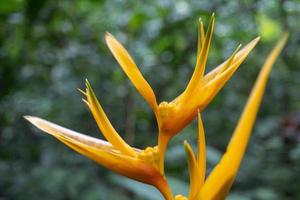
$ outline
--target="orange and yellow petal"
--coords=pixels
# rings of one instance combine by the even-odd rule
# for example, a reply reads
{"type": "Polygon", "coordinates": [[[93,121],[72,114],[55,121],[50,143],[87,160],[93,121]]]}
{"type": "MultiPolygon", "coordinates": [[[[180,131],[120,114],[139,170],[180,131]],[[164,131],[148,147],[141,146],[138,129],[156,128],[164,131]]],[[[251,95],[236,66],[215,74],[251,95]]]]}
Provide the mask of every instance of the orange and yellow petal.
{"type": "Polygon", "coordinates": [[[184,145],[187,158],[189,174],[190,178],[190,186],[189,195],[189,199],[193,199],[197,193],[198,190],[201,186],[201,180],[199,180],[200,176],[196,158],[190,145],[187,141],[184,141],[184,145]]]}
{"type": "Polygon", "coordinates": [[[231,65],[229,66],[227,65],[228,61],[229,60],[230,60],[232,56],[225,61],[214,69],[205,75],[202,81],[202,85],[205,85],[214,80],[218,76],[216,75],[220,75],[222,74],[227,72],[225,71],[229,71],[232,73],[229,73],[230,75],[227,80],[230,78],[233,73],[237,70],[242,62],[246,59],[249,54],[254,48],[256,46],[260,39],[260,37],[257,37],[250,42],[244,47],[236,53],[236,52],[233,53],[234,57],[231,65]],[[220,71],[224,73],[222,73],[220,74],[220,71]]]}
{"type": "MultiPolygon", "coordinates": [[[[214,29],[215,18],[213,13],[211,18],[207,32],[203,41],[203,35],[202,30],[204,29],[202,23],[200,25],[200,38],[202,38],[201,43],[201,48],[200,52],[198,49],[196,65],[196,66],[192,76],[191,79],[182,95],[176,100],[185,102],[187,98],[191,98],[194,91],[200,84],[204,74],[209,50],[211,43],[213,33],[214,29]]],[[[199,42],[198,43],[198,48],[200,47],[199,42]]]]}
{"type": "MultiPolygon", "coordinates": [[[[205,31],[203,22],[201,18],[200,18],[198,22],[198,36],[197,51],[197,59],[199,59],[200,55],[199,57],[202,48],[204,44],[205,38],[205,31]]],[[[198,62],[197,60],[196,63],[198,62]]]]}
{"type": "Polygon", "coordinates": [[[131,156],[135,156],[135,153],[133,149],[121,138],[112,125],[106,115],[95,94],[94,93],[90,84],[87,80],[86,83],[86,92],[84,92],[87,98],[85,102],[88,106],[90,109],[96,121],[98,126],[102,133],[105,137],[114,147],[120,151],[125,155],[131,156]]]}
{"type": "Polygon", "coordinates": [[[199,110],[198,112],[198,126],[197,151],[197,164],[199,171],[199,178],[198,183],[199,181],[199,187],[202,187],[203,184],[205,179],[206,171],[206,146],[205,133],[203,124],[201,116],[199,110]]]}
{"type": "Polygon", "coordinates": [[[173,102],[168,104],[175,104],[172,114],[169,118],[164,120],[164,124],[162,126],[169,134],[174,135],[180,131],[195,118],[197,114],[197,110],[203,111],[229,79],[238,68],[258,42],[260,38],[256,38],[249,43],[243,48],[237,52],[234,52],[232,56],[214,70],[204,76],[201,82],[193,91],[190,98],[184,99],[182,95],[176,98],[173,102]]]}
{"type": "Polygon", "coordinates": [[[284,34],[271,53],[266,60],[260,72],[240,119],[231,139],[226,152],[222,158],[219,164],[215,167],[206,181],[199,194],[197,199],[224,199],[228,192],[234,180],[247,147],[251,133],[256,117],[265,89],[267,81],[273,65],[276,59],[283,48],[288,38],[288,34],[284,34]]]}
{"type": "MultiPolygon", "coordinates": [[[[85,135],[68,129],[52,123],[40,118],[36,117],[29,116],[25,116],[26,119],[34,125],[45,132],[53,136],[74,150],[83,155],[91,159],[109,169],[117,173],[132,179],[145,183],[150,184],[158,188],[164,195],[168,197],[172,196],[170,189],[168,185],[164,176],[160,174],[158,170],[157,170],[148,163],[141,160],[137,157],[133,157],[124,155],[116,149],[108,142],[85,135]]],[[[141,153],[142,151],[137,149],[135,153],[141,153]]]]}
{"type": "Polygon", "coordinates": [[[205,134],[204,129],[201,117],[200,112],[198,112],[198,132],[197,145],[198,143],[197,152],[197,160],[192,149],[190,145],[186,140],[184,143],[184,145],[188,163],[188,166],[190,178],[190,184],[189,199],[195,199],[195,198],[203,184],[204,184],[206,169],[206,165],[205,134]]]}
{"type": "Polygon", "coordinates": [[[145,79],[132,58],[127,51],[119,41],[109,33],[106,33],[105,39],[108,46],[110,50],[120,65],[123,70],[136,88],[139,92],[144,98],[153,110],[156,115],[157,113],[157,104],[156,97],[151,87],[145,79]]]}

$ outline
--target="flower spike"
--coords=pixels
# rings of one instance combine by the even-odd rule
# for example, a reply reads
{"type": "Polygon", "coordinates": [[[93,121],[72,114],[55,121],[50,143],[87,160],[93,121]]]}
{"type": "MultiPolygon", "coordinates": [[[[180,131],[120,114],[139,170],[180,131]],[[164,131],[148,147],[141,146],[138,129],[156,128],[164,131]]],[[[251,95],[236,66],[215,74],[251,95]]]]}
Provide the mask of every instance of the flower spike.
{"type": "Polygon", "coordinates": [[[27,116],[25,118],[34,125],[45,132],[53,136],[74,150],[85,156],[110,169],[115,172],[141,182],[155,186],[163,195],[167,199],[172,199],[173,195],[167,182],[163,171],[159,167],[158,151],[156,147],[148,147],[144,150],[134,148],[127,144],[118,134],[111,124],[95,95],[89,82],[86,79],[86,90],[84,91],[80,90],[81,93],[87,97],[83,100],[89,107],[95,119],[100,130],[108,141],[108,142],[81,134],[44,120],[37,117],[27,116]]]}
{"type": "Polygon", "coordinates": [[[200,177],[198,168],[197,161],[193,152],[192,148],[188,142],[186,141],[184,141],[184,145],[187,158],[188,164],[188,168],[190,179],[190,186],[189,195],[189,199],[193,199],[197,192],[199,187],[199,177],[200,177]]]}
{"type": "Polygon", "coordinates": [[[163,195],[167,199],[172,199],[172,193],[170,189],[166,180],[165,176],[160,173],[155,164],[150,162],[152,156],[155,152],[146,153],[152,150],[142,150],[135,148],[131,148],[135,152],[135,156],[131,156],[124,154],[117,148],[108,142],[79,133],[60,126],[52,123],[40,118],[31,116],[25,116],[24,118],[38,128],[47,133],[53,136],[74,150],[83,155],[91,159],[109,169],[115,172],[132,179],[148,184],[155,186],[163,195]]]}
{"type": "Polygon", "coordinates": [[[232,75],[254,47],[260,39],[257,38],[251,42],[232,56],[221,65],[221,67],[212,74],[210,73],[203,78],[199,87],[194,90],[194,92],[189,95],[189,98],[184,99],[182,95],[181,95],[171,102],[170,101],[169,105],[174,105],[172,108],[172,114],[168,117],[164,117],[161,121],[161,128],[170,135],[174,135],[184,128],[188,124],[192,121],[197,114],[198,108],[200,112],[203,111],[213,98],[224,85],[232,75]],[[209,80],[205,77],[209,75],[209,80]]]}
{"type": "Polygon", "coordinates": [[[260,38],[256,38],[240,50],[236,50],[225,62],[204,76],[208,55],[214,29],[215,20],[215,16],[213,13],[205,35],[204,23],[199,19],[198,32],[197,55],[195,71],[184,92],[172,101],[170,102],[163,101],[157,105],[156,97],[151,87],[144,78],[131,57],[119,41],[110,34],[108,32],[105,37],[107,45],[123,70],[137,89],[148,103],[154,112],[157,120],[159,132],[158,141],[159,163],[160,171],[163,171],[164,165],[164,154],[170,139],[179,132],[197,116],[197,110],[203,111],[238,68],[258,42],[260,38]]]}
{"type": "MultiPolygon", "coordinates": [[[[193,91],[200,85],[201,80],[202,80],[206,65],[208,54],[211,42],[214,29],[215,20],[214,13],[211,17],[211,18],[207,32],[203,41],[199,55],[198,54],[195,70],[189,83],[186,89],[182,95],[185,97],[190,97],[189,93],[190,94],[194,92],[193,91]]],[[[203,34],[200,30],[201,35],[203,35],[203,34]]]]}
{"type": "Polygon", "coordinates": [[[241,45],[239,45],[235,51],[229,59],[225,61],[223,67],[219,70],[217,71],[213,80],[207,83],[202,83],[204,86],[200,89],[197,91],[193,93],[194,99],[191,105],[196,106],[194,105],[199,105],[199,107],[203,109],[206,105],[206,103],[209,103],[215,96],[222,87],[226,82],[226,78],[228,80],[230,76],[233,73],[234,67],[238,66],[237,64],[233,64],[235,58],[238,52],[241,47],[241,45]],[[197,101],[200,99],[204,99],[205,101],[206,102],[197,101]],[[226,70],[230,68],[232,69],[230,70],[226,70]],[[227,74],[232,73],[229,75],[227,74]]]}
{"type": "MultiPolygon", "coordinates": [[[[260,72],[241,117],[231,139],[226,151],[218,165],[213,170],[206,181],[204,181],[206,168],[205,145],[205,134],[199,110],[198,111],[198,154],[196,159],[191,147],[188,142],[184,142],[185,149],[187,157],[190,177],[190,190],[188,200],[220,200],[225,199],[228,192],[234,180],[247,146],[258,110],[259,106],[261,102],[268,78],[274,63],[279,54],[283,48],[289,35],[286,33],[277,44],[266,60],[260,72]]],[[[177,195],[178,199],[188,199],[181,195],[177,195]]]]}
{"type": "MultiPolygon", "coordinates": [[[[233,55],[234,55],[234,59],[231,66],[230,67],[226,66],[226,64],[230,58],[229,59],[225,61],[213,70],[206,75],[205,76],[203,80],[203,84],[205,85],[209,82],[214,80],[216,78],[217,74],[220,74],[220,71],[227,75],[228,79],[227,77],[227,81],[233,73],[237,70],[239,66],[244,60],[255,46],[256,46],[260,39],[260,37],[257,37],[249,43],[243,48],[239,51],[237,52],[235,51],[233,55]],[[231,72],[229,73],[225,73],[225,71],[231,72]]],[[[238,50],[240,47],[239,45],[238,50]]]]}
{"type": "Polygon", "coordinates": [[[288,33],[283,36],[266,60],[259,74],[237,126],[229,143],[226,152],[205,181],[206,167],[205,132],[200,114],[210,102],[238,68],[258,42],[259,38],[253,40],[240,50],[240,46],[228,59],[208,74],[204,75],[213,32],[215,19],[213,14],[205,35],[204,25],[199,19],[196,68],[185,91],[171,102],[162,102],[158,105],[153,90],[145,79],[135,63],[124,47],[108,32],[105,37],[106,43],[123,70],[153,110],[157,119],[158,127],[158,146],[145,148],[144,150],[132,147],[124,141],[113,127],[100,104],[89,82],[86,79],[86,87],[85,91],[78,89],[85,97],[84,101],[89,108],[100,130],[107,141],[95,138],[70,130],[37,117],[25,116],[28,121],[38,128],[56,138],[74,150],[113,171],[127,177],[156,187],[162,194],[166,200],[220,200],[225,198],[235,178],[246,149],[271,69],[276,59],[287,41],[288,33]],[[184,145],[187,158],[190,177],[190,189],[188,198],[180,194],[174,197],[164,174],[164,158],[169,140],[195,118],[198,113],[198,126],[197,155],[195,155],[189,143],[185,140],[184,145]]]}
{"type": "MultiPolygon", "coordinates": [[[[199,18],[198,25],[198,38],[197,53],[197,60],[199,57],[199,55],[202,48],[204,44],[205,36],[205,32],[203,22],[201,18],[199,18]]],[[[196,62],[197,64],[197,61],[196,62]]]]}
{"type": "Polygon", "coordinates": [[[280,52],[281,52],[288,38],[288,34],[285,33],[266,60],[260,72],[240,119],[231,139],[228,145],[226,152],[217,166],[213,170],[199,193],[196,199],[224,199],[226,196],[234,180],[243,157],[249,140],[254,123],[265,89],[267,81],[273,65],[280,52]]]}
{"type": "Polygon", "coordinates": [[[197,57],[195,70],[190,81],[189,82],[185,91],[171,102],[166,102],[164,101],[157,105],[156,97],[151,87],[144,78],[130,55],[120,42],[109,33],[106,33],[105,38],[107,45],[118,62],[133,84],[149,104],[156,116],[160,132],[168,135],[159,138],[166,138],[170,139],[181,130],[196,117],[198,108],[202,112],[212,99],[225,84],[233,74],[255,46],[259,40],[259,38],[255,39],[238,52],[234,52],[233,55],[218,67],[204,76],[205,68],[214,28],[215,16],[213,13],[205,35],[205,31],[203,23],[199,18],[198,31],[197,57]]]}
{"type": "Polygon", "coordinates": [[[205,179],[206,171],[206,146],[205,133],[203,124],[200,112],[198,110],[198,130],[197,155],[197,163],[199,170],[199,187],[202,187],[203,184],[205,179]]]}
{"type": "Polygon", "coordinates": [[[190,178],[190,184],[189,199],[192,199],[191,200],[195,198],[200,188],[203,186],[205,178],[206,168],[206,161],[205,140],[205,134],[200,112],[198,112],[198,135],[197,142],[198,140],[197,158],[196,158],[190,145],[187,141],[184,141],[184,145],[186,154],[187,156],[188,166],[190,178]]]}

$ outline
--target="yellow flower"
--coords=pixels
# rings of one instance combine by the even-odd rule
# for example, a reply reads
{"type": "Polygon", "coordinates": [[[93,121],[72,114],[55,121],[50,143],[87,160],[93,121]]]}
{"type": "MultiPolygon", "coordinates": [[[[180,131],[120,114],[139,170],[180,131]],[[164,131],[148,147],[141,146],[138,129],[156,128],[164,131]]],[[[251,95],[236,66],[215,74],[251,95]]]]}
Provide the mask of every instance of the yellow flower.
{"type": "Polygon", "coordinates": [[[195,156],[191,147],[187,141],[184,142],[185,149],[187,156],[190,178],[190,190],[188,200],[221,200],[225,198],[236,176],[247,146],[255,120],[262,98],[270,72],[275,61],[285,44],[289,34],[285,34],[276,46],[267,59],[258,77],[239,121],[236,127],[232,137],[227,147],[226,153],[224,154],[219,163],[213,170],[205,181],[206,164],[205,141],[205,134],[200,114],[198,112],[198,140],[197,159],[195,156]]]}
{"type": "Polygon", "coordinates": [[[201,20],[199,20],[198,37],[198,47],[196,65],[194,72],[184,92],[172,101],[168,102],[164,101],[159,104],[157,102],[155,94],[151,87],[145,79],[132,58],[120,42],[109,33],[106,33],[105,39],[108,46],[114,56],[135,87],[147,102],[152,109],[156,117],[159,130],[159,140],[158,144],[160,157],[160,167],[163,171],[163,165],[164,153],[169,140],[180,131],[196,117],[198,108],[201,112],[210,103],[213,98],[229,79],[237,69],[257,43],[259,41],[259,37],[256,38],[239,51],[241,45],[239,45],[236,51],[226,61],[204,76],[205,68],[214,28],[215,18],[213,13],[206,34],[205,33],[204,26],[201,20]]]}
{"type": "Polygon", "coordinates": [[[119,135],[110,122],[95,95],[90,84],[86,80],[86,91],[79,90],[87,97],[83,101],[87,104],[100,130],[107,141],[97,139],[65,128],[37,117],[25,116],[27,120],[40,129],[56,138],[71,148],[115,172],[135,180],[152,185],[158,189],[167,200],[197,200],[224,199],[235,177],[246,148],[250,134],[272,65],[287,40],[287,33],[281,40],[267,59],[258,78],[225,154],[220,162],[205,181],[206,162],[205,151],[205,138],[203,125],[199,113],[208,105],[211,100],[224,85],[258,42],[259,38],[255,39],[242,49],[237,49],[230,58],[215,69],[204,76],[205,67],[214,27],[214,14],[205,35],[202,21],[199,22],[198,52],[195,71],[184,92],[170,103],[163,102],[158,105],[156,101],[156,97],[151,87],[143,77],[133,60],[122,45],[111,34],[106,34],[106,43],[129,78],[154,111],[159,128],[158,147],[148,147],[143,150],[132,147],[125,142],[119,135]],[[190,192],[188,198],[181,195],[173,196],[164,173],[164,154],[169,140],[193,119],[198,114],[199,122],[197,159],[187,141],[184,144],[187,155],[190,177],[190,192]]]}
{"type": "Polygon", "coordinates": [[[122,139],[113,127],[97,99],[88,81],[86,81],[86,92],[80,91],[87,97],[84,101],[90,109],[96,121],[99,128],[107,141],[105,141],[95,138],[70,130],[37,117],[29,116],[25,116],[26,119],[34,125],[45,132],[53,136],[74,150],[86,156],[109,169],[122,175],[141,182],[155,186],[163,195],[167,199],[172,199],[172,194],[164,175],[159,169],[158,164],[158,156],[157,147],[147,147],[144,151],[130,146],[122,139]]]}

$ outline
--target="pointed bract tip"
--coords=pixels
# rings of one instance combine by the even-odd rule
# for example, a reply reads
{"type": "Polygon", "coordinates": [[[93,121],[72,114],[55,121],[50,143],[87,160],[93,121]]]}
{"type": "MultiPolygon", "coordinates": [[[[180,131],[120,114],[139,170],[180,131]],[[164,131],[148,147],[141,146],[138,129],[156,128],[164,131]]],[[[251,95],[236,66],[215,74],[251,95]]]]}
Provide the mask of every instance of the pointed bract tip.
{"type": "Polygon", "coordinates": [[[215,21],[215,14],[213,13],[210,20],[211,20],[212,23],[216,22],[215,21]]]}
{"type": "Polygon", "coordinates": [[[114,36],[109,32],[105,32],[105,39],[106,43],[107,43],[109,39],[114,38],[114,36]]]}
{"type": "Polygon", "coordinates": [[[240,43],[232,55],[235,56],[241,48],[242,47],[242,43],[241,45],[240,43]]]}
{"type": "Polygon", "coordinates": [[[210,19],[209,26],[207,32],[208,34],[210,30],[210,29],[214,29],[215,21],[215,17],[214,13],[213,13],[210,19]]]}
{"type": "Polygon", "coordinates": [[[86,92],[79,88],[77,88],[78,91],[84,95],[86,95],[86,92]]]}
{"type": "Polygon", "coordinates": [[[89,82],[87,78],[85,80],[85,84],[86,88],[88,84],[89,86],[89,82]]]}
{"type": "Polygon", "coordinates": [[[255,38],[251,41],[251,42],[247,44],[244,48],[249,47],[247,48],[251,47],[251,48],[255,47],[260,40],[262,38],[259,36],[255,38]]]}
{"type": "Polygon", "coordinates": [[[239,50],[242,46],[242,44],[240,43],[237,48],[239,50]]]}
{"type": "Polygon", "coordinates": [[[190,143],[186,140],[184,140],[184,146],[186,153],[190,152],[191,148],[192,150],[190,143]]]}
{"type": "Polygon", "coordinates": [[[213,12],[211,16],[211,18],[215,18],[215,12],[213,12]]]}
{"type": "Polygon", "coordinates": [[[26,115],[22,117],[24,118],[24,119],[28,121],[34,125],[37,124],[34,122],[40,118],[32,116],[26,115]]]}
{"type": "Polygon", "coordinates": [[[260,41],[261,37],[259,36],[254,39],[254,40],[256,43],[260,41]]]}
{"type": "Polygon", "coordinates": [[[28,121],[30,121],[32,117],[33,116],[25,115],[22,117],[28,121]]]}
{"type": "Polygon", "coordinates": [[[111,33],[107,31],[105,33],[105,37],[111,36],[111,33]]]}
{"type": "Polygon", "coordinates": [[[89,105],[89,104],[87,100],[82,98],[82,100],[88,107],[89,105]]]}
{"type": "Polygon", "coordinates": [[[246,46],[251,45],[249,46],[255,47],[257,45],[261,38],[259,35],[258,37],[254,38],[251,42],[246,45],[246,46]]]}
{"type": "Polygon", "coordinates": [[[91,87],[91,85],[89,81],[87,80],[89,79],[85,79],[85,84],[87,89],[90,89],[91,87]]]}
{"type": "Polygon", "coordinates": [[[184,140],[184,146],[187,146],[188,144],[187,140],[184,140]]]}

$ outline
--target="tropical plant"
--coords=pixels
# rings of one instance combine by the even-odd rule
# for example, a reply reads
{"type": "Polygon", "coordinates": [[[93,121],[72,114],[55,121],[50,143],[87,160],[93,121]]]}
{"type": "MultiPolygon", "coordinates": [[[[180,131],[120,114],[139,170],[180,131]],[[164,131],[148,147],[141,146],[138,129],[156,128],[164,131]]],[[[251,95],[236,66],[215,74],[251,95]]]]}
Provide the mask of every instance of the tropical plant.
{"type": "Polygon", "coordinates": [[[234,53],[225,61],[213,70],[205,75],[205,68],[214,28],[214,14],[213,14],[206,32],[200,19],[199,24],[198,48],[195,71],[184,92],[172,101],[157,103],[155,94],[151,87],[145,79],[130,55],[118,40],[108,33],[105,37],[108,46],[118,62],[133,84],[151,107],[156,117],[159,132],[157,146],[140,149],[132,147],[121,138],[110,122],[98,100],[89,82],[86,79],[86,89],[81,91],[85,98],[83,100],[87,105],[95,119],[98,126],[107,141],[98,139],[70,130],[37,117],[25,116],[25,118],[37,127],[55,137],[69,147],[117,173],[141,182],[152,185],[158,189],[167,200],[182,200],[186,199],[193,200],[225,199],[228,192],[235,178],[246,149],[270,72],[275,61],[287,41],[288,34],[284,35],[266,60],[256,81],[249,98],[224,155],[219,163],[206,179],[206,157],[204,128],[200,114],[207,106],[238,68],[258,42],[260,38],[256,38],[240,50],[240,44],[234,53]],[[174,195],[169,186],[165,173],[164,162],[166,148],[171,138],[178,133],[193,120],[198,115],[198,141],[197,156],[195,156],[190,144],[185,140],[184,145],[187,157],[190,177],[190,191],[188,197],[181,195],[174,195]]]}

